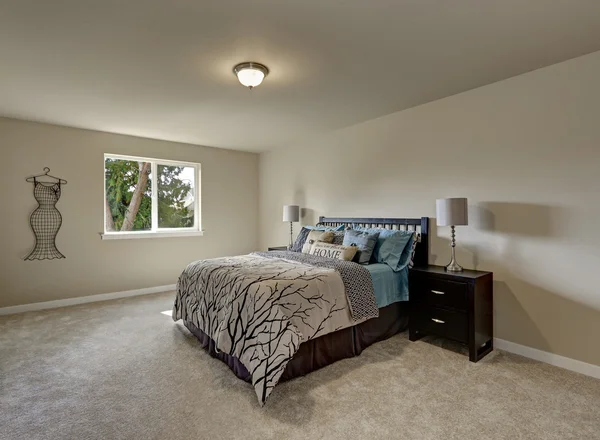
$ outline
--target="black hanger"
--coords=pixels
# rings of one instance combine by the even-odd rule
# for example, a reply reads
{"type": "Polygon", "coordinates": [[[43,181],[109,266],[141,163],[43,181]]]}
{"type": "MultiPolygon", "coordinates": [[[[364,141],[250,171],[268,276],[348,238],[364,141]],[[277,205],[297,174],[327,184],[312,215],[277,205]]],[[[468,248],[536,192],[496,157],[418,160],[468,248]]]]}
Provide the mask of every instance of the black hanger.
{"type": "Polygon", "coordinates": [[[50,182],[38,181],[41,183],[52,183],[67,184],[66,180],[47,174],[50,172],[50,168],[46,167],[44,169],[44,173],[26,178],[26,182],[34,183],[38,182],[37,178],[44,177],[48,177],[53,179],[57,182],[50,182]]]}

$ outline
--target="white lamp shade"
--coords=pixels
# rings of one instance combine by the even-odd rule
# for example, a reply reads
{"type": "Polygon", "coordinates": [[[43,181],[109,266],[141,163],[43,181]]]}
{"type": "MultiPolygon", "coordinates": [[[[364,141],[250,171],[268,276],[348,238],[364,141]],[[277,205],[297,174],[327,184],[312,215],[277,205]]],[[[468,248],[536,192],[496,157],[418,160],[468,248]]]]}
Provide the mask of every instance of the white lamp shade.
{"type": "Polygon", "coordinates": [[[447,198],[445,199],[440,199],[436,200],[437,226],[449,226],[468,225],[468,211],[467,198],[447,198]]]}
{"type": "Polygon", "coordinates": [[[286,222],[298,222],[300,218],[300,209],[298,205],[284,205],[283,210],[283,221],[286,222]]]}

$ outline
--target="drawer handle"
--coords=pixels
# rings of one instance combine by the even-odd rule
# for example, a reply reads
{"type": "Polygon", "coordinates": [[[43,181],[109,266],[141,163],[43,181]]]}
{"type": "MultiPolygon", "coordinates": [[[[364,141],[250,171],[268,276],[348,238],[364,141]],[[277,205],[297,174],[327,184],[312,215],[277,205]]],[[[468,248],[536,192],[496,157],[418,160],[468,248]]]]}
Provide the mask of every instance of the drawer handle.
{"type": "Polygon", "coordinates": [[[431,290],[432,293],[439,295],[443,295],[446,293],[444,292],[435,290],[431,290]]]}
{"type": "Polygon", "coordinates": [[[445,324],[445,321],[434,318],[430,319],[434,322],[441,324],[445,324]]]}

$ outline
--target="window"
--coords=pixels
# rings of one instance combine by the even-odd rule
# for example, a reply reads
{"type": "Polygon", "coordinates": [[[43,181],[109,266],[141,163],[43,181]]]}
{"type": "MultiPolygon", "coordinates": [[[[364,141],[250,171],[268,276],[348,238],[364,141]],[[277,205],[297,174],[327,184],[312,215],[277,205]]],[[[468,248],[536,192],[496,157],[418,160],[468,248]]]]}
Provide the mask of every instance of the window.
{"type": "Polygon", "coordinates": [[[104,158],[105,197],[104,204],[104,230],[103,239],[201,235],[200,218],[200,164],[106,154],[104,158]]]}

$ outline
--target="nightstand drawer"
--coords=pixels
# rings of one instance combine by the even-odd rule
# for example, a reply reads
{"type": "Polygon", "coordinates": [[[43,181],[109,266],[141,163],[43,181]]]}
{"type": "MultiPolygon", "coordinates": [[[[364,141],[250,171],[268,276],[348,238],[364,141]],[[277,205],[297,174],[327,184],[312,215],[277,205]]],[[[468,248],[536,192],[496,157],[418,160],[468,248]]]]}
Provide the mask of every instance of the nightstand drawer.
{"type": "Polygon", "coordinates": [[[419,283],[416,294],[419,302],[424,302],[432,306],[445,307],[451,308],[463,311],[467,311],[467,303],[468,285],[465,283],[452,281],[436,278],[428,278],[419,283]]]}
{"type": "Polygon", "coordinates": [[[468,319],[466,313],[422,305],[417,307],[416,312],[413,316],[415,321],[414,327],[428,334],[433,334],[462,342],[467,342],[468,338],[468,319]]]}

